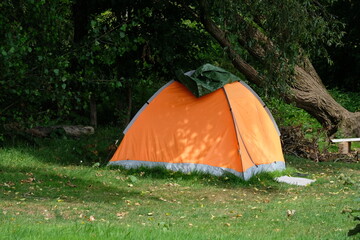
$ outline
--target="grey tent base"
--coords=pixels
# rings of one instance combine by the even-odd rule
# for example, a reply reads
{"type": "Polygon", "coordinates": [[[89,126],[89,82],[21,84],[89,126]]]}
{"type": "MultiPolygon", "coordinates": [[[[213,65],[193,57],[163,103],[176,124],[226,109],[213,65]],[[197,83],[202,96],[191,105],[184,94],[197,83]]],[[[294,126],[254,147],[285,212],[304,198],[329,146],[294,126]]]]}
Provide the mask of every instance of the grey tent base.
{"type": "Polygon", "coordinates": [[[157,162],[144,161],[132,160],[121,160],[119,161],[112,161],[107,165],[115,165],[122,166],[128,169],[133,168],[137,168],[142,166],[147,167],[163,167],[169,170],[184,172],[182,173],[199,172],[208,173],[216,176],[220,176],[229,173],[233,174],[245,180],[249,179],[253,176],[261,172],[268,172],[285,169],[285,162],[275,162],[268,164],[264,164],[256,166],[251,167],[244,172],[238,172],[232,169],[219,167],[216,167],[203,164],[185,163],[179,163],[157,162]]]}

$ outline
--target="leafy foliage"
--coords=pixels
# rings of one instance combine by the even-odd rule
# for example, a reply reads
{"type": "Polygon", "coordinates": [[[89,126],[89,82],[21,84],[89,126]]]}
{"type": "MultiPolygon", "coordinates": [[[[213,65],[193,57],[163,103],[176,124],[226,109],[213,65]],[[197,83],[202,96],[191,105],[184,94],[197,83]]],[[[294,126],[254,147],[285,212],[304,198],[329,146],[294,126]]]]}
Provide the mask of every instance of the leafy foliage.
{"type": "MultiPolygon", "coordinates": [[[[349,217],[353,219],[355,221],[360,221],[360,209],[356,209],[346,208],[347,209],[343,209],[342,213],[347,213],[349,217]]],[[[354,236],[358,234],[360,234],[360,223],[358,223],[354,228],[349,230],[348,232],[348,236],[354,236]]],[[[360,199],[357,199],[357,201],[360,201],[360,199]]]]}
{"type": "Polygon", "coordinates": [[[295,64],[300,64],[304,56],[318,56],[325,57],[330,61],[328,57],[327,46],[336,46],[341,44],[341,39],[344,34],[343,29],[343,25],[335,16],[330,14],[326,9],[333,4],[334,0],[326,0],[314,2],[307,0],[289,0],[263,1],[259,0],[251,1],[236,1],[228,0],[226,1],[208,1],[209,9],[217,24],[226,31],[228,37],[232,42],[237,51],[241,53],[242,57],[251,63],[256,67],[259,72],[265,76],[268,82],[265,86],[272,90],[283,88],[284,82],[291,82],[295,64]],[[255,29],[266,37],[261,37],[253,30],[249,30],[249,26],[255,29]],[[254,56],[250,49],[257,49],[258,53],[254,56]],[[264,49],[266,53],[259,53],[260,48],[264,49]],[[265,54],[260,61],[258,57],[263,54],[265,54]]]}
{"type": "Polygon", "coordinates": [[[0,66],[2,70],[0,74],[0,124],[2,129],[5,124],[16,124],[21,128],[39,124],[43,125],[69,122],[79,124],[87,124],[90,100],[96,102],[99,118],[102,122],[123,124],[158,87],[172,78],[174,70],[178,68],[191,69],[193,65],[198,65],[211,55],[212,48],[207,48],[210,39],[197,23],[187,20],[186,14],[170,2],[158,2],[154,5],[143,1],[137,2],[89,2],[81,12],[85,20],[81,30],[75,16],[77,3],[84,5],[85,1],[62,0],[58,1],[43,1],[22,0],[17,3],[5,0],[0,3],[1,12],[0,17],[0,66]]]}
{"type": "Polygon", "coordinates": [[[332,7],[327,10],[338,17],[337,18],[345,24],[344,32],[345,32],[344,36],[342,40],[343,44],[339,46],[326,47],[332,61],[330,65],[325,63],[324,59],[318,58],[314,58],[314,62],[323,81],[327,85],[332,88],[336,87],[348,91],[359,92],[360,88],[360,83],[358,77],[360,74],[360,51],[359,47],[360,41],[360,33],[359,28],[355,27],[353,23],[359,22],[360,1],[337,0],[332,7]]]}
{"type": "Polygon", "coordinates": [[[14,1],[2,1],[0,4],[2,14],[0,14],[0,33],[2,37],[0,39],[0,67],[2,70],[0,74],[0,119],[2,123],[6,120],[8,122],[16,121],[22,123],[32,124],[40,119],[46,121],[68,112],[68,106],[67,102],[68,94],[65,90],[64,86],[69,80],[69,76],[65,70],[69,65],[68,57],[63,54],[70,48],[69,33],[70,23],[68,19],[70,18],[70,1],[58,1],[58,4],[51,4],[44,1],[19,1],[16,5],[14,1]],[[48,110],[52,109],[57,112],[52,111],[48,110]]]}

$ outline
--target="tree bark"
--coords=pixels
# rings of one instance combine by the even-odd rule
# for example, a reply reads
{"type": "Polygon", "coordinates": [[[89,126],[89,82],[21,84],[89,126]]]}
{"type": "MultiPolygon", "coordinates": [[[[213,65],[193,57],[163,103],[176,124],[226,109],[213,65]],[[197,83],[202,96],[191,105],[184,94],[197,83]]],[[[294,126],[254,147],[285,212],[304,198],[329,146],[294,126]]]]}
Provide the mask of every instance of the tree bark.
{"type": "Polygon", "coordinates": [[[132,89],[130,84],[128,84],[127,89],[127,108],[125,122],[125,126],[127,126],[130,122],[131,118],[132,104],[132,89]]]}
{"type": "MultiPolygon", "coordinates": [[[[331,136],[339,130],[346,136],[355,136],[360,137],[360,112],[354,113],[348,111],[333,99],[326,89],[316,71],[308,58],[304,58],[303,63],[295,66],[294,82],[291,85],[289,91],[284,93],[285,101],[295,103],[297,107],[302,108],[319,121],[327,132],[328,136],[331,136]]],[[[259,74],[257,70],[248,63],[235,51],[233,46],[222,29],[213,22],[208,13],[206,0],[200,1],[201,9],[199,18],[207,32],[214,37],[221,46],[228,51],[228,54],[235,68],[239,70],[249,81],[259,86],[265,85],[264,78],[259,74]]],[[[273,49],[273,43],[267,37],[254,27],[248,24],[243,33],[238,36],[238,43],[243,47],[254,57],[261,62],[269,50],[273,49]],[[249,38],[255,39],[258,43],[251,46],[245,44],[249,38]]],[[[237,21],[244,21],[239,15],[237,21]]],[[[275,70],[278,67],[274,66],[275,70]]]]}
{"type": "Polygon", "coordinates": [[[360,136],[360,113],[356,113],[350,112],[336,102],[326,89],[309,60],[305,67],[295,66],[295,81],[286,97],[289,102],[294,102],[298,107],[303,109],[318,120],[323,125],[329,136],[333,136],[339,129],[344,136],[360,136]]]}

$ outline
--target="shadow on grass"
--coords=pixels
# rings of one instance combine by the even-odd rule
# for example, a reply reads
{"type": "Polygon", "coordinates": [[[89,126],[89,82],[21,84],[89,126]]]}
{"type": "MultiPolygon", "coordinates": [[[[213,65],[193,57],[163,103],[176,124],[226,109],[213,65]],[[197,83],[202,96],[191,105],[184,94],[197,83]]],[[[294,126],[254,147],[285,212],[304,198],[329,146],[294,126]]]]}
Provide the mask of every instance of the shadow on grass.
{"type": "Polygon", "coordinates": [[[121,137],[119,129],[112,127],[104,128],[104,127],[96,130],[95,134],[77,138],[60,135],[44,138],[40,138],[28,136],[24,138],[17,137],[16,140],[7,141],[3,149],[10,148],[18,149],[32,155],[44,163],[53,163],[66,166],[71,165],[80,165],[91,166],[96,163],[102,166],[105,166],[116,150],[115,141],[121,137]]]}
{"type": "MultiPolygon", "coordinates": [[[[96,171],[88,168],[74,174],[70,173],[68,175],[61,171],[57,172],[56,168],[19,167],[0,166],[0,187],[1,199],[13,201],[37,201],[48,200],[72,202],[99,202],[124,203],[124,197],[140,196],[142,192],[131,188],[127,187],[127,183],[118,184],[117,186],[109,186],[105,180],[100,177],[98,181],[86,178],[95,178],[88,174],[95,175],[96,171]]],[[[158,198],[150,196],[142,196],[142,198],[159,201],[158,198]]]]}
{"type": "Polygon", "coordinates": [[[193,172],[189,173],[177,172],[169,170],[163,167],[152,167],[152,168],[141,166],[143,167],[127,169],[123,167],[119,166],[109,166],[108,169],[119,169],[123,174],[127,175],[131,175],[144,178],[167,180],[176,183],[185,181],[189,183],[194,183],[207,186],[215,186],[219,188],[253,188],[264,189],[272,191],[276,191],[278,188],[278,183],[274,180],[274,176],[272,173],[268,173],[264,172],[257,175],[246,181],[230,173],[225,174],[222,176],[215,176],[210,174],[199,172],[193,172]]]}

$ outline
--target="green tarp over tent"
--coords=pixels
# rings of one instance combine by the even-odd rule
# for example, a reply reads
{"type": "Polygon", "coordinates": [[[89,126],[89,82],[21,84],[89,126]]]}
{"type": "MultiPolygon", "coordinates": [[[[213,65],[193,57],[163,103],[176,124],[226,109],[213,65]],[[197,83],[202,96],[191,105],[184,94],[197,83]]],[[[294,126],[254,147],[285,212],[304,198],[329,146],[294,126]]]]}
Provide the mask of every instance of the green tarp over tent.
{"type": "Polygon", "coordinates": [[[188,88],[195,96],[200,97],[212,92],[222,87],[226,84],[237,81],[241,80],[240,78],[223,69],[219,67],[214,66],[210,64],[205,64],[189,74],[184,74],[184,71],[178,71],[177,76],[178,80],[188,88]]]}

